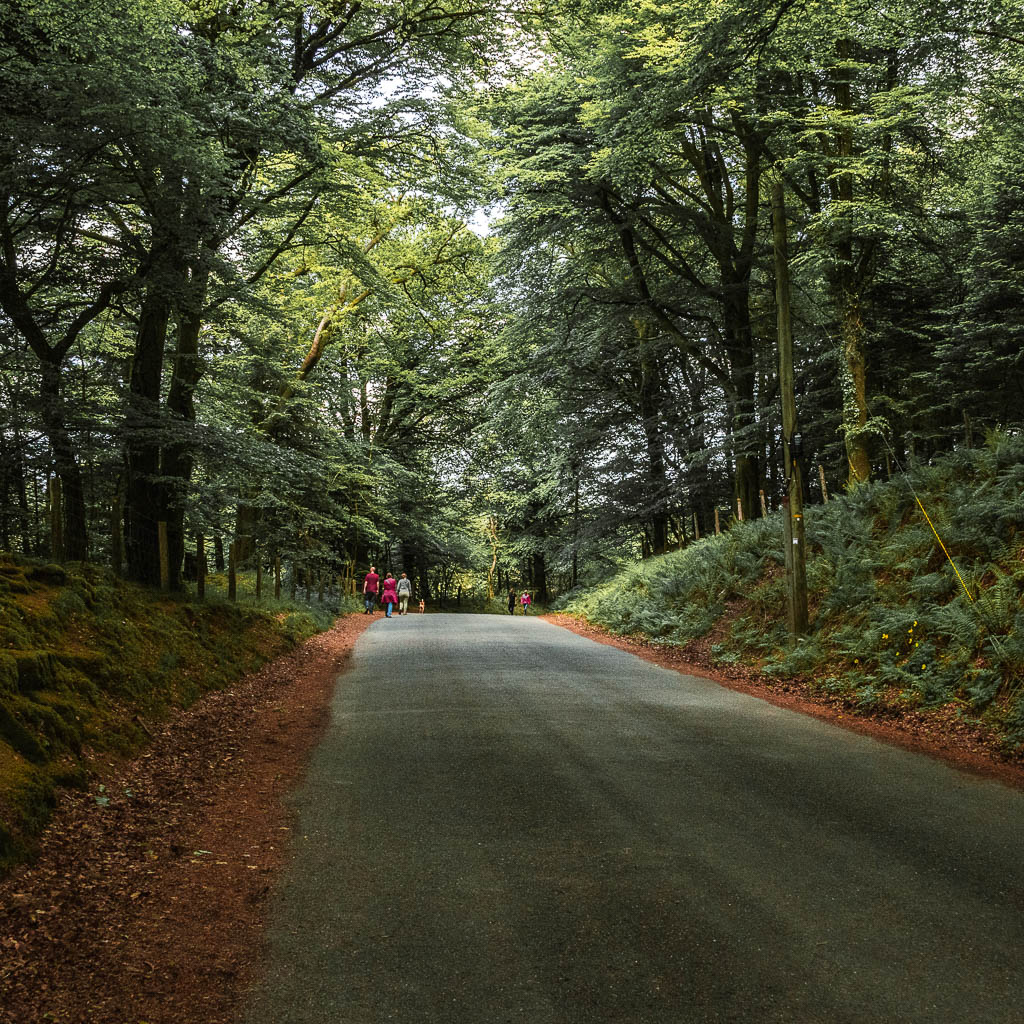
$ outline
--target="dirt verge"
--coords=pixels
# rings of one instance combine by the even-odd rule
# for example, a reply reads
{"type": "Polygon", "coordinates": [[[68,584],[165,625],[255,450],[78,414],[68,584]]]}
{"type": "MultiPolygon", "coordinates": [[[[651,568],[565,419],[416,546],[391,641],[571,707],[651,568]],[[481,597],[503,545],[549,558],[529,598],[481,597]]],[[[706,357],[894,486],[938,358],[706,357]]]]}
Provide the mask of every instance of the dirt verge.
{"type": "Polygon", "coordinates": [[[715,666],[711,658],[709,643],[696,642],[684,648],[673,648],[656,644],[637,636],[621,637],[578,617],[562,614],[543,615],[546,621],[593,640],[628,651],[648,661],[679,672],[709,678],[726,687],[758,697],[778,706],[823,719],[850,730],[896,745],[941,759],[962,770],[995,779],[1014,787],[1024,789],[1024,755],[1007,755],[996,736],[964,720],[951,708],[932,711],[905,710],[897,715],[861,712],[841,697],[815,691],[807,680],[770,680],[751,669],[740,666],[715,666]]]}
{"type": "Polygon", "coordinates": [[[227,1024],[237,1019],[240,1001],[260,968],[265,901],[275,875],[287,858],[292,820],[283,798],[297,783],[326,722],[336,677],[359,635],[375,619],[352,615],[226,690],[208,695],[156,732],[147,754],[126,765],[93,764],[98,779],[88,792],[66,792],[42,840],[40,858],[0,882],[0,1021],[4,1024],[141,1024],[227,1024]]]}

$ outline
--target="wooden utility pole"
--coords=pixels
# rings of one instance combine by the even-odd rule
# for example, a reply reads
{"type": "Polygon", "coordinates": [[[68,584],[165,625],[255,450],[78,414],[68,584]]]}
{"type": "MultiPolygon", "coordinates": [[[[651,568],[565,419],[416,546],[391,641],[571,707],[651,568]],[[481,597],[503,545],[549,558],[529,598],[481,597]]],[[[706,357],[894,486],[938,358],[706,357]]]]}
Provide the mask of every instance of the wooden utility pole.
{"type": "Polygon", "coordinates": [[[783,503],[789,631],[794,638],[807,632],[809,619],[806,574],[806,557],[803,514],[803,493],[802,474],[798,459],[799,438],[795,397],[787,230],[783,183],[779,180],[772,183],[772,204],[778,322],[778,340],[782,413],[784,463],[788,494],[783,503]]]}

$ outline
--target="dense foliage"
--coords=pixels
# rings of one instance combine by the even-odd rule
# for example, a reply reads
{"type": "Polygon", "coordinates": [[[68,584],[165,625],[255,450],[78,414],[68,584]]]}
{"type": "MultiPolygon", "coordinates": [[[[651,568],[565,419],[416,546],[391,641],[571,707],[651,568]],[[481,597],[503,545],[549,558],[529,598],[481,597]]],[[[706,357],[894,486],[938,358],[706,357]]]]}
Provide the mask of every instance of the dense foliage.
{"type": "Polygon", "coordinates": [[[451,97],[499,67],[508,37],[526,17],[512,4],[496,11],[443,2],[304,3],[212,3],[189,0],[123,0],[101,6],[27,0],[4,7],[0,27],[0,218],[0,384],[4,393],[0,462],[0,547],[72,561],[105,560],[134,580],[152,585],[161,579],[160,523],[165,525],[171,588],[180,589],[192,574],[197,536],[214,537],[218,564],[230,540],[241,563],[281,556],[294,576],[350,575],[371,553],[386,559],[392,542],[405,541],[405,559],[430,564],[415,545],[432,513],[446,506],[439,494],[445,459],[481,416],[480,398],[493,371],[487,244],[465,226],[479,202],[478,161],[451,97]]]}
{"type": "Polygon", "coordinates": [[[159,523],[165,523],[171,588],[193,587],[198,537],[212,539],[217,562],[231,543],[242,566],[282,559],[292,582],[352,587],[369,561],[411,574],[424,597],[482,600],[525,586],[541,599],[600,581],[626,561],[667,551],[778,508],[783,494],[770,185],[785,184],[794,292],[797,395],[807,498],[812,503],[948,453],[966,458],[992,428],[1014,435],[1024,422],[1022,168],[1024,164],[1024,15],[1011,0],[975,0],[946,9],[915,0],[882,6],[851,0],[837,8],[801,0],[643,0],[474,6],[450,0],[376,0],[372,3],[122,0],[103,5],[17,0],[0,17],[0,548],[57,560],[105,562],[142,584],[160,581],[159,523]]]}
{"type": "Polygon", "coordinates": [[[786,633],[782,532],[778,514],[738,525],[727,533],[629,567],[601,585],[569,598],[566,609],[620,634],[640,634],[677,647],[708,636],[711,655],[721,664],[750,664],[775,677],[807,677],[815,687],[845,698],[854,707],[892,711],[949,705],[963,718],[985,721],[1010,748],[1024,748],[1024,631],[1021,492],[1024,485],[1024,441],[995,433],[987,445],[914,467],[892,480],[865,484],[838,500],[808,510],[808,577],[816,621],[814,633],[792,646],[786,633]],[[953,562],[936,545],[932,525],[957,554],[953,562]],[[932,523],[913,512],[919,497],[932,523]]]}

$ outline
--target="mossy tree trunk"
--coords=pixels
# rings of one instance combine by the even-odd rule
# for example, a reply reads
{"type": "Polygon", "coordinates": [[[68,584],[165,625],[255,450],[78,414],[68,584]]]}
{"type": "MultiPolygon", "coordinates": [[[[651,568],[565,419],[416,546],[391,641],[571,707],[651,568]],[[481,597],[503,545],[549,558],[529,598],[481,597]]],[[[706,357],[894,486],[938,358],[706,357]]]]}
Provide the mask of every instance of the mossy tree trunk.
{"type": "Polygon", "coordinates": [[[127,474],[125,514],[126,526],[126,549],[128,576],[137,582],[155,586],[160,582],[159,542],[157,524],[164,515],[164,496],[160,482],[160,400],[165,341],[171,312],[171,302],[165,281],[155,281],[149,288],[142,305],[130,378],[130,389],[126,419],[126,452],[127,474]]]}
{"type": "Polygon", "coordinates": [[[209,272],[206,267],[193,270],[189,288],[178,319],[176,351],[166,409],[182,433],[164,447],[162,457],[163,476],[173,481],[178,500],[169,501],[165,514],[168,527],[168,546],[172,589],[179,590],[182,584],[181,571],[185,548],[185,510],[181,498],[187,490],[195,466],[191,441],[185,432],[195,421],[194,393],[203,372],[199,354],[199,341],[202,325],[202,308],[207,289],[209,272]]]}
{"type": "Polygon", "coordinates": [[[853,67],[854,47],[850,38],[841,38],[836,44],[836,65],[833,74],[833,86],[839,119],[835,135],[837,173],[834,177],[832,200],[838,205],[835,265],[832,275],[832,289],[838,312],[843,370],[843,427],[848,465],[848,481],[851,485],[869,480],[871,472],[867,435],[868,410],[866,376],[867,361],[861,297],[871,271],[874,242],[869,239],[862,240],[858,250],[855,238],[855,178],[853,164],[857,156],[854,137],[853,67]]]}

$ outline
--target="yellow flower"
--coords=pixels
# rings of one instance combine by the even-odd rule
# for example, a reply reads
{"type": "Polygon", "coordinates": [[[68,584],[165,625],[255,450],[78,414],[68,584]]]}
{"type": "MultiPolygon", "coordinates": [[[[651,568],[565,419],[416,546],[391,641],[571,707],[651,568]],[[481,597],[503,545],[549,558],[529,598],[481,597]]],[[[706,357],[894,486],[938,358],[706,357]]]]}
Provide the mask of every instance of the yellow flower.
{"type": "Polygon", "coordinates": [[[859,659],[854,658],[854,664],[859,664],[859,659]]]}
{"type": "Polygon", "coordinates": [[[889,637],[887,633],[883,633],[882,636],[882,638],[887,640],[889,637]]]}
{"type": "Polygon", "coordinates": [[[923,669],[921,670],[925,670],[926,666],[925,664],[922,664],[921,668],[923,669]]]}
{"type": "Polygon", "coordinates": [[[915,626],[915,628],[918,623],[916,619],[913,623],[913,626],[915,626]]]}

